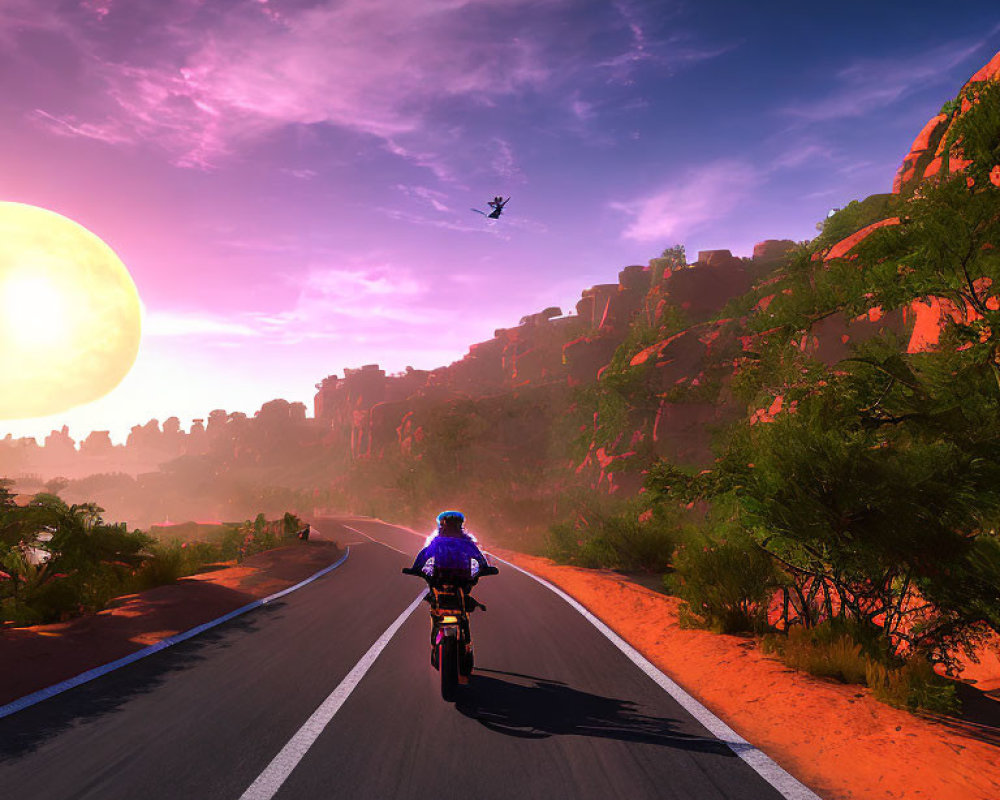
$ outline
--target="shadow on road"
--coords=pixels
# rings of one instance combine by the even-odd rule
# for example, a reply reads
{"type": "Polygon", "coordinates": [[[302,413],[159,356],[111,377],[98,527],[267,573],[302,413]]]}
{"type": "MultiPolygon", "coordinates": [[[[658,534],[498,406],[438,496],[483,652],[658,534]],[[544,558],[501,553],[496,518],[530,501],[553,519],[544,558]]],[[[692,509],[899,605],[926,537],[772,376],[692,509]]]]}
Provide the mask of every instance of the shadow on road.
{"type": "Polygon", "coordinates": [[[590,736],[697,751],[731,757],[735,755],[729,746],[719,740],[688,734],[678,730],[680,723],[675,719],[649,716],[638,712],[635,703],[588,693],[573,688],[562,682],[495,670],[478,669],[456,703],[457,710],[493,731],[518,738],[545,738],[555,735],[590,736]],[[492,676],[503,675],[523,680],[511,681],[492,676]]]}
{"type": "Polygon", "coordinates": [[[962,709],[961,716],[946,716],[930,714],[923,715],[962,735],[968,736],[994,746],[1000,746],[1000,691],[984,692],[970,685],[956,681],[955,685],[962,709]]]}
{"type": "Polygon", "coordinates": [[[276,602],[256,609],[253,613],[237,617],[197,636],[34,705],[0,720],[0,763],[33,751],[62,732],[119,712],[135,698],[155,691],[174,675],[210,658],[221,649],[231,646],[234,642],[233,633],[254,631],[262,622],[265,616],[279,611],[285,603],[276,602]]]}

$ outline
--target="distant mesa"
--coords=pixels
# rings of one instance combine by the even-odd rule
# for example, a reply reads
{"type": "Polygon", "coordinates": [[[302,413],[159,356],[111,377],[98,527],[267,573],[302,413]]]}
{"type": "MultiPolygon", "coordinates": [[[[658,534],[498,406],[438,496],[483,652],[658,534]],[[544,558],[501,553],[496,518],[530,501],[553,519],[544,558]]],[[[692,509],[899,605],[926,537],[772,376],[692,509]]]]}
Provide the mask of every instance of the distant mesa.
{"type": "MultiPolygon", "coordinates": [[[[343,370],[343,376],[329,375],[315,385],[314,418],[307,420],[303,405],[273,400],[252,417],[215,411],[183,434],[174,420],[134,427],[128,447],[161,458],[213,452],[227,464],[260,464],[282,452],[295,461],[312,447],[345,460],[405,456],[419,459],[427,444],[424,426],[432,416],[471,408],[470,401],[502,402],[512,396],[542,398],[556,406],[572,398],[572,387],[591,384],[608,372],[616,355],[624,355],[613,368],[642,370],[641,378],[652,390],[649,403],[615,442],[592,445],[576,468],[594,477],[592,483],[608,491],[631,491],[642,478],[640,470],[626,468],[640,450],[679,464],[711,464],[711,429],[748,413],[730,387],[736,363],[769,332],[751,333],[745,324],[747,316],[766,308],[776,297],[767,291],[797,243],[783,238],[758,242],[750,258],[735,257],[729,249],[701,250],[693,263],[685,263],[678,251],[668,251],[644,265],[625,265],[614,282],[584,288],[571,314],[553,305],[521,317],[518,326],[497,329],[491,339],[472,344],[464,357],[444,367],[389,374],[376,363],[343,370]],[[633,350],[623,354],[620,347],[632,332],[645,333],[633,350]],[[715,386],[711,395],[700,390],[715,386]]],[[[804,353],[829,365],[849,356],[852,346],[891,329],[914,353],[936,346],[944,305],[934,300],[889,312],[874,307],[852,319],[840,312],[818,320],[796,343],[804,353]]],[[[919,134],[897,174],[896,193],[906,196],[924,180],[945,172],[932,166],[948,128],[963,109],[947,106],[919,134]]],[[[874,231],[897,224],[892,195],[876,195],[859,202],[864,221],[812,257],[829,261],[854,258],[857,245],[874,231]]],[[[0,442],[0,455],[28,466],[38,449],[9,438],[0,442]]],[[[532,441],[549,421],[540,415],[503,434],[519,442],[532,441]]],[[[81,446],[79,455],[106,453],[111,443],[98,431],[81,446]]],[[[76,453],[65,431],[47,439],[45,451],[76,453]]],[[[749,414],[751,425],[768,421],[784,409],[776,401],[749,414]]],[[[970,83],[1000,75],[999,54],[970,83]]],[[[965,168],[956,152],[947,158],[948,173],[965,168]]]]}
{"type": "Polygon", "coordinates": [[[789,253],[795,246],[795,241],[784,239],[782,240],[768,240],[755,244],[753,251],[753,261],[758,262],[773,262],[781,259],[789,253]]]}
{"type": "MultiPolygon", "coordinates": [[[[789,240],[767,240],[755,246],[753,258],[739,258],[724,249],[701,251],[695,263],[666,267],[654,258],[649,265],[629,265],[620,271],[617,283],[599,284],[583,290],[572,315],[565,315],[555,305],[522,317],[517,327],[496,329],[493,339],[471,345],[466,356],[450,365],[429,371],[408,369],[393,376],[374,364],[344,371],[343,378],[332,374],[318,384],[314,402],[314,416],[332,429],[347,427],[352,430],[348,446],[352,458],[375,457],[400,449],[411,453],[421,434],[419,410],[451,402],[537,388],[582,385],[596,380],[628,333],[638,314],[644,313],[656,320],[668,304],[680,308],[691,323],[699,324],[711,319],[731,298],[748,291],[759,276],[778,265],[796,243],[789,240]]],[[[705,349],[693,335],[694,349],[684,363],[694,366],[705,349]]],[[[662,427],[668,418],[682,419],[679,411],[663,415],[662,427]]]]}
{"type": "MultiPolygon", "coordinates": [[[[639,313],[657,321],[669,304],[681,308],[692,325],[704,324],[732,297],[748,290],[760,272],[772,269],[793,244],[785,240],[758,243],[753,258],[736,258],[727,250],[702,251],[694,263],[666,265],[654,258],[650,265],[629,265],[620,270],[617,283],[600,284],[583,290],[572,315],[553,305],[522,317],[518,326],[496,330],[492,339],[472,344],[464,358],[433,370],[406,369],[390,375],[376,363],[343,370],[343,376],[329,375],[316,384],[312,420],[303,404],[277,400],[265,403],[253,417],[216,409],[183,431],[176,417],[133,426],[125,446],[113,445],[107,431],[93,431],[77,445],[66,430],[52,432],[41,448],[31,439],[0,441],[0,469],[71,476],[116,471],[140,474],[179,457],[211,454],[232,464],[263,463],[276,452],[301,453],[314,446],[340,450],[348,459],[377,457],[395,452],[419,453],[424,415],[430,410],[470,398],[481,398],[513,392],[584,385],[594,381],[611,360],[639,313]]],[[[687,425],[685,452],[701,452],[688,412],[663,410],[657,428],[663,441],[673,441],[667,431],[674,423],[687,425]]],[[[706,350],[695,334],[669,347],[683,346],[684,353],[663,377],[698,371],[698,359],[706,350]]],[[[656,347],[650,352],[653,366],[664,360],[656,347]]],[[[618,456],[605,454],[610,465],[618,456]]]]}

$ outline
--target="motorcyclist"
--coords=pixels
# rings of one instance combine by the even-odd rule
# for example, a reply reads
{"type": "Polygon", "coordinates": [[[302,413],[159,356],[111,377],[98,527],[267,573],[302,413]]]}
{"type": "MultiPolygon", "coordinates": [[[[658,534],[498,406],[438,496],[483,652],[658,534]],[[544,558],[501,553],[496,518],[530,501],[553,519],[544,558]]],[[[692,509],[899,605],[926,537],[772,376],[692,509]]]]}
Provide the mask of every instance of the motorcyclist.
{"type": "MultiPolygon", "coordinates": [[[[422,573],[432,587],[447,583],[462,586],[465,590],[467,610],[471,612],[478,607],[486,608],[469,594],[469,590],[477,583],[479,574],[490,565],[472,537],[464,528],[465,517],[460,511],[450,510],[437,515],[437,531],[417,555],[411,569],[422,573]]],[[[432,630],[432,663],[437,667],[432,630]]],[[[424,599],[430,602],[430,594],[424,599]]]]}
{"type": "Polygon", "coordinates": [[[446,578],[472,586],[477,582],[479,571],[490,565],[478,547],[474,539],[464,528],[465,517],[461,512],[453,510],[441,512],[437,517],[437,532],[427,542],[425,546],[417,555],[412,568],[422,572],[432,582],[446,578]]]}

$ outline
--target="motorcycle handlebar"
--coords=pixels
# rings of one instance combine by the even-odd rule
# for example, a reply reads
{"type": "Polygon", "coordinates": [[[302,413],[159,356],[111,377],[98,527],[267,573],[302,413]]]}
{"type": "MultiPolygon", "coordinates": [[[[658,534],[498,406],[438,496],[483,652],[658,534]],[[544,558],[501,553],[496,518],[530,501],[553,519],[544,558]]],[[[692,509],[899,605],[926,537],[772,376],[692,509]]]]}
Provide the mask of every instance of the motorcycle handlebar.
{"type": "MultiPolygon", "coordinates": [[[[488,566],[480,570],[479,577],[498,574],[499,570],[494,566],[488,566]]],[[[413,576],[425,577],[422,572],[411,567],[404,567],[400,570],[402,574],[415,575],[413,576]]]]}

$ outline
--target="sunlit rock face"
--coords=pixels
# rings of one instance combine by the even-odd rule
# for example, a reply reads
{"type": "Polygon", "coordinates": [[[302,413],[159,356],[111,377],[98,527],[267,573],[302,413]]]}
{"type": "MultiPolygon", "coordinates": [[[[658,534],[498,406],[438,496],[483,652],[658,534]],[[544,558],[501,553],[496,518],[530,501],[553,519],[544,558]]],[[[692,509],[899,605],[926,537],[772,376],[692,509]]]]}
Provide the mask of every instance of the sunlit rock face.
{"type": "Polygon", "coordinates": [[[734,257],[729,250],[699,251],[697,261],[686,269],[675,271],[663,278],[660,296],[680,311],[688,322],[694,324],[706,321],[722,309],[729,300],[748,291],[752,287],[753,279],[743,259],[734,257]]]}
{"type": "MultiPolygon", "coordinates": [[[[649,369],[660,400],[654,421],[637,420],[635,430],[610,448],[593,446],[581,468],[590,469],[596,485],[612,491],[628,488],[619,481],[623,463],[633,457],[636,443],[651,437],[655,455],[673,462],[706,465],[711,462],[711,429],[748,411],[738,407],[728,389],[735,352],[754,350],[767,334],[738,335],[742,320],[713,320],[728,301],[747,292],[753,286],[767,285],[769,275],[795,247],[794,242],[773,240],[756,245],[752,259],[737,259],[727,250],[701,251],[695,264],[664,269],[662,279],[651,287],[644,306],[654,309],[659,320],[664,312],[680,310],[688,327],[673,331],[632,358],[631,367],[649,369]],[[722,385],[714,402],[704,403],[688,398],[682,403],[671,402],[671,392],[677,387],[699,387],[712,379],[722,385]]],[[[916,353],[935,347],[944,318],[968,318],[968,310],[956,308],[946,299],[934,298],[886,313],[878,306],[852,319],[838,313],[821,319],[795,343],[802,351],[830,366],[850,355],[852,346],[891,330],[907,344],[907,352],[916,353]]],[[[945,153],[948,133],[955,120],[972,107],[968,100],[933,117],[917,136],[896,177],[894,193],[910,196],[922,180],[965,170],[970,165],[958,146],[945,153]]],[[[857,258],[857,246],[879,229],[900,224],[899,217],[885,215],[813,256],[826,261],[857,258]]],[[[1000,78],[1000,52],[965,85],[975,91],[977,83],[1000,78]]],[[[786,409],[779,394],[770,407],[751,413],[750,424],[767,422],[786,409]]],[[[990,180],[1000,187],[1000,163],[990,173],[990,180]]],[[[775,295],[763,295],[756,306],[764,309],[775,295]]]]}
{"type": "MultiPolygon", "coordinates": [[[[855,320],[842,320],[838,315],[825,321],[822,326],[814,326],[815,351],[828,363],[847,348],[848,343],[855,343],[883,329],[889,329],[904,337],[909,337],[907,352],[916,353],[931,349],[936,345],[945,317],[969,319],[968,309],[958,308],[950,299],[928,298],[928,302],[915,302],[905,309],[885,315],[877,308],[855,320]]],[[[923,181],[932,180],[965,171],[973,163],[966,159],[959,142],[948,149],[949,134],[956,121],[973,106],[964,96],[957,108],[944,107],[941,112],[930,119],[918,134],[896,173],[892,193],[906,197],[911,195],[923,181]]],[[[854,252],[859,244],[880,228],[900,224],[900,217],[889,217],[871,223],[832,246],[822,256],[826,262],[836,258],[856,258],[854,252]]],[[[990,61],[975,73],[963,86],[961,95],[968,90],[975,93],[979,84],[1000,79],[1000,51],[990,61]]],[[[1000,164],[981,166],[992,167],[989,180],[1000,187],[1000,164]]],[[[996,296],[988,302],[997,303],[996,296]]]]}
{"type": "MultiPolygon", "coordinates": [[[[649,370],[655,401],[613,445],[594,443],[580,467],[604,491],[633,491],[642,475],[628,463],[643,452],[681,464],[711,464],[711,428],[748,414],[727,387],[737,359],[760,343],[744,326],[745,319],[716,319],[728,302],[755,287],[767,286],[796,243],[786,240],[767,240],[755,245],[752,258],[740,258],[723,249],[701,251],[693,263],[678,263],[666,257],[622,268],[616,283],[600,284],[583,290],[574,314],[564,315],[554,306],[525,315],[516,326],[497,330],[491,339],[471,345],[467,354],[456,362],[430,371],[409,369],[393,376],[373,364],[325,378],[316,388],[314,427],[304,426],[303,408],[283,403],[268,404],[255,419],[211,414],[206,428],[199,420],[188,435],[178,431],[176,419],[165,422],[161,434],[154,423],[134,430],[134,441],[147,440],[146,451],[190,454],[217,450],[232,443],[234,461],[263,463],[273,441],[294,442],[297,454],[314,445],[350,458],[387,458],[402,453],[419,458],[427,443],[426,422],[443,409],[468,407],[469,399],[480,401],[537,392],[561,402],[572,396],[572,387],[592,384],[607,367],[634,325],[650,325],[659,340],[631,355],[631,367],[649,370]],[[697,397],[677,398],[676,388],[705,386],[716,380],[722,387],[710,403],[697,397]]],[[[841,313],[821,319],[795,343],[810,355],[831,366],[850,354],[851,346],[890,329],[915,353],[936,346],[942,314],[955,312],[935,298],[887,314],[875,307],[851,320],[841,313]]],[[[919,180],[934,176],[933,161],[957,110],[931,120],[915,141],[900,172],[897,190],[906,196],[919,180]]],[[[859,244],[876,230],[898,223],[898,218],[879,213],[874,221],[815,256],[817,260],[853,259],[859,244]]],[[[498,415],[496,441],[532,441],[533,431],[498,415]]],[[[778,396],[767,408],[750,411],[753,424],[766,422],[791,407],[778,396]]],[[[972,78],[974,82],[1000,76],[1000,53],[972,78]]],[[[98,436],[84,448],[91,453],[104,454],[107,444],[98,436]]],[[[65,432],[52,436],[52,447],[66,450],[65,432]]],[[[775,298],[764,291],[757,304],[760,309],[775,298]]],[[[539,415],[537,425],[546,426],[552,416],[539,415]]],[[[1000,164],[994,180],[1000,185],[1000,164]]]]}
{"type": "MultiPolygon", "coordinates": [[[[909,152],[904,158],[895,176],[893,187],[893,194],[908,194],[923,180],[944,174],[960,172],[970,164],[963,156],[960,146],[946,152],[948,134],[955,121],[972,106],[966,99],[958,108],[948,110],[947,107],[930,119],[914,140],[909,152]]],[[[1000,79],[1000,51],[990,61],[974,74],[964,86],[963,91],[986,81],[1000,79]]],[[[1000,165],[997,165],[998,183],[1000,186],[1000,165]]]]}
{"type": "MultiPolygon", "coordinates": [[[[343,378],[329,376],[316,386],[315,417],[331,430],[351,430],[340,444],[354,458],[380,457],[395,452],[419,454],[423,435],[422,419],[433,409],[468,398],[481,398],[526,390],[580,386],[595,382],[637,321],[661,325],[668,306],[682,311],[686,320],[699,328],[674,343],[666,343],[662,353],[649,362],[661,373],[658,382],[664,392],[680,380],[697,382],[704,356],[719,347],[718,333],[702,328],[729,300],[747,291],[758,277],[777,267],[795,243],[784,239],[759,242],[752,258],[737,258],[728,250],[702,251],[695,262],[665,269],[654,260],[648,265],[628,265],[619,272],[617,283],[601,284],[583,290],[572,315],[565,316],[555,306],[524,316],[516,327],[496,330],[493,339],[471,345],[466,356],[450,365],[430,371],[408,370],[389,376],[376,365],[346,370],[343,378]]],[[[697,461],[708,454],[707,424],[731,417],[732,408],[702,409],[693,417],[686,409],[662,407],[655,433],[657,451],[684,461],[697,461]]],[[[594,451],[587,459],[600,472],[602,485],[611,490],[621,490],[626,475],[619,467],[629,455],[594,451]]]]}

